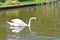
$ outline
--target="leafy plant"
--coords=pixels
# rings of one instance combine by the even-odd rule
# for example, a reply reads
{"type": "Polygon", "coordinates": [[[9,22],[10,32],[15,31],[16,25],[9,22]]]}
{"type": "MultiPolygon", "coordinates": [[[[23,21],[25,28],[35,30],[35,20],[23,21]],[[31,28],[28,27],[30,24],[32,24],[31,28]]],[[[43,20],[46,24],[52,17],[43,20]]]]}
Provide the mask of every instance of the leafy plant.
{"type": "Polygon", "coordinates": [[[4,3],[5,2],[7,1],[5,0],[0,0],[0,2],[4,3]]]}

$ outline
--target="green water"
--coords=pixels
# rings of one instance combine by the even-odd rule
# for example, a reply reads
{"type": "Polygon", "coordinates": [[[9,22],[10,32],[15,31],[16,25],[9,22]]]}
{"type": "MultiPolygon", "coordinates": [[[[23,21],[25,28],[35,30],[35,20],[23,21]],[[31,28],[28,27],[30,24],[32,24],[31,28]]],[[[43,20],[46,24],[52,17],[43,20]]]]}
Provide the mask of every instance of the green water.
{"type": "Polygon", "coordinates": [[[28,24],[29,18],[33,17],[37,17],[38,19],[38,21],[35,21],[33,19],[31,24],[33,25],[31,25],[32,31],[34,35],[35,36],[31,35],[33,36],[27,36],[27,34],[31,34],[30,33],[28,29],[28,27],[27,27],[23,30],[20,32],[19,31],[19,35],[24,34],[22,38],[22,40],[56,40],[60,40],[60,10],[59,12],[60,8],[58,4],[53,4],[49,5],[51,4],[43,5],[44,4],[40,5],[39,5],[31,7],[20,8],[7,10],[0,10],[0,40],[7,40],[7,35],[10,34],[15,34],[11,32],[7,32],[10,30],[7,30],[7,27],[9,27],[9,24],[7,24],[7,21],[9,21],[16,18],[22,19],[24,22],[28,24]],[[55,38],[52,37],[57,37],[55,38]],[[33,9],[35,10],[32,10],[33,9]],[[42,36],[43,36],[43,37],[42,38],[42,36]],[[49,37],[49,38],[48,39],[48,37],[49,37]],[[24,39],[24,38],[25,38],[26,39],[24,39]]]}

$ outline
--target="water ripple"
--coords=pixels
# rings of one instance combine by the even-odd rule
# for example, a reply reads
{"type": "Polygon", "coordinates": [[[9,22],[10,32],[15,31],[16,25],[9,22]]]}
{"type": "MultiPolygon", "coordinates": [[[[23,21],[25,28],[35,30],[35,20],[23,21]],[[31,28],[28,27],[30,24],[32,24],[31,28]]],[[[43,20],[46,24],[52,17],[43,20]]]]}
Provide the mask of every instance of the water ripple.
{"type": "Polygon", "coordinates": [[[7,40],[40,40],[44,39],[45,40],[60,40],[60,38],[55,37],[51,36],[42,36],[34,35],[28,34],[30,35],[24,35],[20,36],[12,35],[8,35],[8,36],[7,40]]]}

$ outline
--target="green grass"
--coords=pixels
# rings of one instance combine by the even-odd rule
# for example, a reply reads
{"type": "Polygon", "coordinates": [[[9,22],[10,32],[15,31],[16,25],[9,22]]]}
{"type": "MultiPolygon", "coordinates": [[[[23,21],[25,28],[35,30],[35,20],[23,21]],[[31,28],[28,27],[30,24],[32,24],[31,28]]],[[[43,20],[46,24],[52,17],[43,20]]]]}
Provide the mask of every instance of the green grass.
{"type": "Polygon", "coordinates": [[[46,2],[46,0],[34,0],[36,1],[32,1],[26,2],[28,1],[24,2],[20,2],[21,4],[25,4],[34,3],[42,2],[46,2]]]}
{"type": "Polygon", "coordinates": [[[12,0],[9,4],[9,0],[6,5],[6,0],[3,4],[3,2],[0,2],[0,6],[4,6],[10,4],[8,5],[13,5],[17,4],[18,5],[17,3],[21,4],[25,4],[36,3],[41,2],[45,2],[47,0],[31,0],[27,1],[29,0],[23,1],[25,0],[21,1],[23,0],[19,1],[13,3],[12,0]]]}
{"type": "Polygon", "coordinates": [[[5,3],[1,2],[0,1],[0,6],[10,5],[14,5],[18,4],[16,5],[21,4],[25,4],[36,3],[44,2],[49,1],[49,2],[52,1],[58,1],[56,0],[31,0],[27,1],[27,0],[26,1],[22,1],[12,2],[13,1],[9,2],[9,0],[7,1],[3,2],[5,3]]]}

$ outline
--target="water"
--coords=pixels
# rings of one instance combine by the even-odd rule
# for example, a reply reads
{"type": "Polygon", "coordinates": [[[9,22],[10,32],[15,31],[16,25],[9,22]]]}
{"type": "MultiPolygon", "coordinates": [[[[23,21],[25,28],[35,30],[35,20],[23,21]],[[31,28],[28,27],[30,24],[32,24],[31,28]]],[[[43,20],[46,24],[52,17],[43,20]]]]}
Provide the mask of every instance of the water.
{"type": "Polygon", "coordinates": [[[53,4],[49,5],[51,4],[44,5],[42,4],[41,6],[37,5],[37,6],[22,8],[13,9],[7,10],[0,10],[0,40],[60,40],[60,10],[59,12],[60,8],[60,4],[53,4]],[[33,25],[31,25],[32,31],[32,35],[29,31],[27,26],[25,29],[18,33],[20,35],[16,36],[14,32],[13,34],[10,29],[8,31],[7,29],[11,26],[6,22],[16,18],[22,19],[27,25],[30,17],[31,18],[32,17],[37,17],[38,19],[38,21],[34,21],[33,19],[31,24],[33,25]]]}

